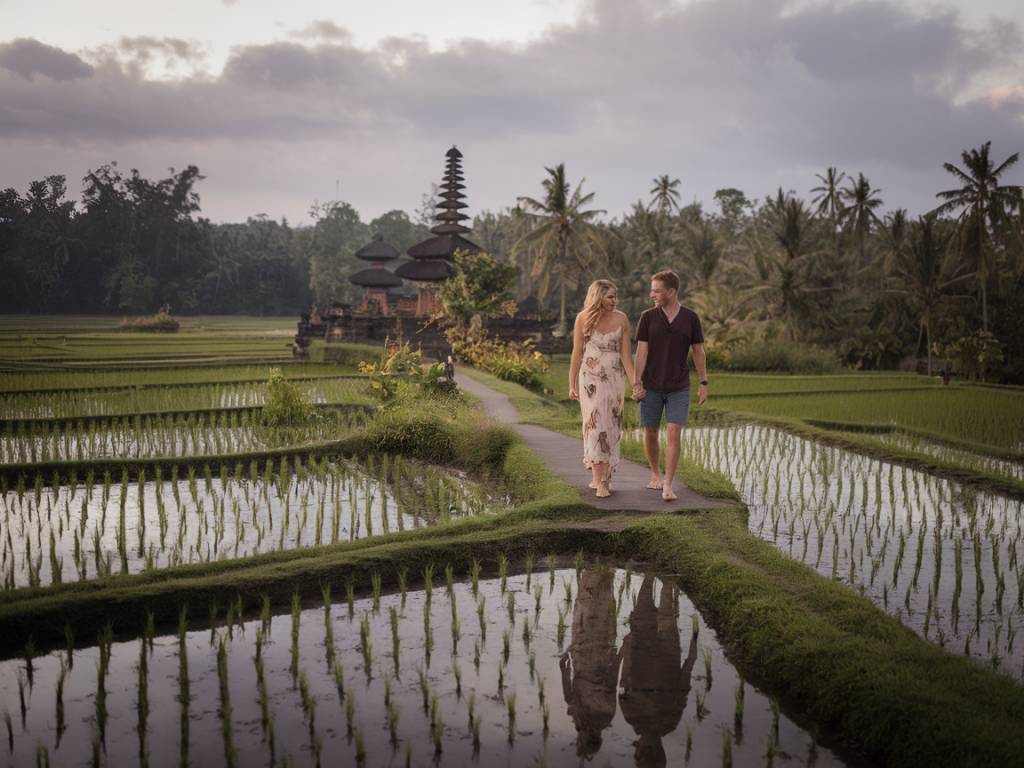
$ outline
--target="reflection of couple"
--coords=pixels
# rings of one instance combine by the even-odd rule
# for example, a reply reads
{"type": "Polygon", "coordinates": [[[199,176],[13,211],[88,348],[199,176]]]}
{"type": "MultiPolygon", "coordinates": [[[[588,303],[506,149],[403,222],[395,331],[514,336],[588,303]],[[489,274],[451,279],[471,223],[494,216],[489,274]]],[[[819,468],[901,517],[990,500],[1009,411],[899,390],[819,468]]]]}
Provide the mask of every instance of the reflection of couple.
{"type": "Polygon", "coordinates": [[[618,702],[626,719],[640,738],[634,743],[637,766],[664,766],[667,758],[660,740],[676,728],[686,707],[692,671],[697,655],[697,635],[693,633],[685,662],[681,662],[682,654],[677,623],[678,593],[675,587],[663,583],[658,605],[654,601],[654,577],[645,576],[629,620],[630,631],[619,650],[615,649],[616,621],[614,611],[614,572],[610,569],[588,569],[583,572],[574,609],[571,644],[561,659],[563,692],[578,733],[577,754],[590,758],[599,750],[602,741],[601,732],[612,723],[618,702]]]}
{"type": "Polygon", "coordinates": [[[633,398],[640,402],[640,419],[644,432],[644,446],[651,473],[648,488],[660,490],[665,501],[676,499],[672,484],[679,457],[681,428],[688,422],[689,398],[688,354],[691,347],[699,379],[698,403],[702,404],[708,395],[702,329],[698,315],[678,302],[679,277],[672,271],[663,271],[652,276],[650,296],[655,306],[642,313],[637,327],[637,351],[635,365],[632,358],[629,319],[617,308],[617,290],[613,282],[599,279],[589,286],[584,307],[575,320],[569,380],[569,396],[580,401],[583,421],[584,465],[592,470],[592,484],[598,497],[609,497],[612,474],[618,463],[626,381],[631,385],[633,398]],[[659,430],[663,411],[667,422],[665,474],[660,473],[659,430]]]}

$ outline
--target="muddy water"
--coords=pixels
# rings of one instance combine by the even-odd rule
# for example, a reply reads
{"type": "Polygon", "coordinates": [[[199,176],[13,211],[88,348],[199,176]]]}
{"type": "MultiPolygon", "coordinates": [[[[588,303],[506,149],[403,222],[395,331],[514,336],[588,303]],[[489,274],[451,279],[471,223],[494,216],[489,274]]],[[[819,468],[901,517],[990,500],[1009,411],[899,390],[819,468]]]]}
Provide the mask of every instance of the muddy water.
{"type": "MultiPolygon", "coordinates": [[[[438,574],[429,604],[424,590],[383,596],[375,612],[371,599],[355,600],[351,617],[345,601],[301,611],[298,630],[296,678],[292,672],[293,617],[285,615],[235,626],[230,639],[224,627],[185,634],[191,700],[184,712],[188,738],[182,741],[178,636],[158,637],[147,651],[141,641],[113,644],[105,686],[108,715],[101,763],[114,766],[138,764],[141,750],[153,766],[180,765],[183,753],[188,765],[219,765],[225,761],[216,642],[225,641],[231,714],[230,740],[239,765],[317,764],[348,765],[357,764],[357,742],[363,742],[367,765],[444,765],[530,766],[721,765],[726,743],[735,765],[842,765],[840,759],[774,705],[769,695],[739,677],[710,628],[678,587],[653,575],[588,566],[579,577],[573,568],[539,573],[510,577],[504,595],[499,580],[481,581],[477,597],[469,583],[455,582],[451,598],[438,574]],[[140,652],[146,654],[148,670],[148,716],[145,728],[139,729],[138,687],[140,652]],[[259,642],[273,740],[263,726],[254,656],[259,642]],[[327,624],[332,628],[335,662],[344,672],[344,696],[340,695],[325,642],[327,624]],[[312,729],[298,681],[303,675],[315,707],[312,729]],[[372,648],[368,667],[361,643],[361,625],[365,619],[372,648]],[[397,611],[398,656],[394,656],[390,609],[397,611]],[[397,716],[393,737],[389,729],[386,694],[397,716]],[[474,745],[469,702],[478,721],[478,743],[474,745]],[[509,701],[515,696],[515,723],[509,726],[509,701]],[[345,717],[347,700],[352,701],[351,735],[345,717]],[[737,692],[743,690],[742,714],[737,715],[737,692]],[[421,672],[427,691],[426,708],[420,681],[421,672]],[[510,636],[506,663],[503,634],[510,636]],[[453,614],[461,625],[453,634],[453,614]],[[482,600],[483,629],[477,614],[482,600]],[[508,594],[515,599],[510,618],[508,594]]],[[[76,650],[63,687],[66,727],[57,746],[55,685],[66,652],[34,660],[34,686],[28,691],[24,660],[0,662],[0,687],[15,730],[13,754],[1,743],[0,754],[14,765],[30,764],[41,744],[55,766],[87,763],[97,731],[96,706],[98,648],[76,650]],[[22,728],[17,692],[20,678],[25,688],[27,714],[22,728]]]]}

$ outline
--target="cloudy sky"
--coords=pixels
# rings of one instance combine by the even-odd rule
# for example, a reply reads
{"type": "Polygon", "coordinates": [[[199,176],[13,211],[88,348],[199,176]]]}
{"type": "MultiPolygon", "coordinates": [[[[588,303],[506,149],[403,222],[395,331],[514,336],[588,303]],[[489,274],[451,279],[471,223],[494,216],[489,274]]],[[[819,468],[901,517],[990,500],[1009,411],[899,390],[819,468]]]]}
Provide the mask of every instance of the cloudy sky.
{"type": "MultiPolygon", "coordinates": [[[[511,205],[519,194],[539,195],[545,166],[565,161],[571,181],[585,177],[598,205],[616,216],[649,191],[652,176],[667,173],[682,180],[683,197],[710,203],[716,188],[736,187],[757,198],[782,186],[805,195],[828,165],[866,174],[889,206],[922,212],[934,205],[934,192],[950,185],[941,164],[990,139],[997,161],[1024,148],[1024,7],[1018,0],[601,0],[447,0],[443,4],[408,0],[181,1],[166,5],[113,0],[0,0],[0,187],[24,188],[30,180],[61,172],[76,197],[85,171],[113,160],[154,177],[191,163],[200,166],[203,215],[223,222],[261,213],[303,223],[311,202],[340,198],[353,204],[368,219],[394,207],[413,211],[442,170],[444,152],[453,142],[463,150],[471,212],[511,205]]],[[[1010,178],[1024,183],[1024,168],[1010,178]]]]}

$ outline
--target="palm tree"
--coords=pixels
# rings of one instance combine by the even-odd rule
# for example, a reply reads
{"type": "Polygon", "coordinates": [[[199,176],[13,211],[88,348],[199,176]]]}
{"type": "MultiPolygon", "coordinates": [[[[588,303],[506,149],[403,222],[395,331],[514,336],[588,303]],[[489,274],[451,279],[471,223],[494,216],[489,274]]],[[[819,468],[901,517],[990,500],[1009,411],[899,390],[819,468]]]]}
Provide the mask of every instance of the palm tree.
{"type": "Polygon", "coordinates": [[[896,250],[891,265],[891,275],[899,280],[902,287],[890,289],[890,292],[905,295],[919,315],[919,334],[915,351],[916,355],[924,336],[927,350],[927,371],[930,376],[932,372],[932,346],[930,325],[933,313],[950,287],[971,277],[966,271],[963,261],[955,262],[949,258],[948,245],[952,235],[938,233],[934,214],[921,218],[917,223],[908,227],[907,247],[896,250]]]}
{"type": "Polygon", "coordinates": [[[666,216],[679,209],[679,202],[680,196],[678,190],[680,183],[679,178],[671,179],[667,173],[653,179],[653,186],[650,191],[652,198],[648,207],[656,210],[660,216],[666,216]]]}
{"type": "Polygon", "coordinates": [[[785,338],[796,341],[801,335],[801,323],[811,317],[819,308],[818,295],[833,290],[827,286],[817,285],[814,281],[813,263],[819,254],[812,248],[813,237],[811,216],[802,200],[784,194],[780,187],[777,197],[768,203],[768,209],[773,219],[771,226],[771,239],[774,247],[766,248],[755,242],[754,264],[755,270],[750,272],[757,282],[752,291],[763,296],[771,316],[781,321],[785,338]]]}
{"type": "Polygon", "coordinates": [[[533,264],[532,274],[540,279],[538,290],[541,299],[547,294],[554,280],[560,291],[560,311],[558,331],[562,336],[567,333],[566,312],[566,293],[568,288],[575,288],[581,275],[590,271],[598,257],[604,257],[606,251],[599,229],[591,222],[605,211],[600,209],[581,210],[594,199],[594,193],[582,194],[583,178],[571,194],[569,182],[566,177],[564,163],[560,163],[554,168],[545,167],[548,177],[541,182],[545,192],[543,201],[528,197],[518,197],[517,202],[525,209],[523,213],[534,227],[517,241],[515,248],[525,247],[529,249],[533,264]]]}
{"type": "Polygon", "coordinates": [[[988,330],[987,282],[994,265],[989,226],[995,227],[1016,204],[1021,193],[1020,185],[999,185],[1000,176],[1019,161],[1019,153],[1014,153],[996,168],[989,156],[990,140],[976,150],[962,151],[964,170],[950,163],[943,163],[944,169],[958,179],[962,187],[940,192],[936,196],[944,201],[934,210],[939,214],[959,209],[958,226],[961,253],[972,252],[979,282],[982,305],[983,330],[988,330]]]}
{"type": "Polygon", "coordinates": [[[835,256],[838,260],[838,223],[843,206],[840,185],[846,177],[845,172],[840,172],[834,167],[829,166],[826,171],[825,175],[816,174],[822,185],[812,188],[811,192],[816,194],[811,203],[816,205],[815,214],[819,216],[826,216],[829,222],[835,256]]]}
{"type": "Polygon", "coordinates": [[[873,223],[878,223],[878,217],[874,210],[884,204],[877,196],[881,190],[873,189],[863,173],[859,173],[856,181],[850,180],[850,185],[839,192],[845,204],[840,211],[843,220],[852,230],[857,240],[858,246],[859,263],[853,274],[853,283],[856,288],[858,272],[867,266],[866,243],[873,223]]]}
{"type": "Polygon", "coordinates": [[[707,218],[701,218],[700,223],[684,225],[681,234],[688,274],[692,275],[692,280],[688,280],[689,286],[697,290],[706,290],[712,285],[721,264],[723,255],[722,245],[712,224],[707,218]]]}

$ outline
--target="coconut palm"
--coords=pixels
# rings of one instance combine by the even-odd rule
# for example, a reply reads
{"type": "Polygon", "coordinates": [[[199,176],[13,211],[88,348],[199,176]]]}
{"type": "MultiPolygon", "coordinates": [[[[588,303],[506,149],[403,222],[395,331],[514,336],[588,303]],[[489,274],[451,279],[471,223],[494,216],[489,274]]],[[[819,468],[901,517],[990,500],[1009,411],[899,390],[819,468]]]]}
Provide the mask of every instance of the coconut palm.
{"type": "Polygon", "coordinates": [[[654,209],[662,216],[666,216],[679,209],[679,202],[680,196],[678,189],[680,182],[679,178],[671,179],[667,173],[653,179],[653,186],[650,191],[652,198],[648,207],[654,209]]]}
{"type": "Polygon", "coordinates": [[[859,173],[856,181],[849,179],[849,186],[841,190],[840,194],[844,204],[840,213],[842,220],[852,231],[857,241],[859,262],[853,276],[855,288],[859,271],[867,266],[866,247],[867,239],[871,232],[872,225],[879,222],[875,209],[880,207],[884,202],[877,196],[881,190],[872,188],[868,180],[863,173],[859,173]]]}
{"type": "Polygon", "coordinates": [[[815,214],[826,217],[829,221],[833,247],[836,256],[838,259],[838,224],[843,206],[841,185],[846,176],[845,172],[840,172],[834,167],[829,166],[826,171],[825,175],[816,174],[817,178],[821,181],[820,185],[811,189],[811,193],[816,193],[811,203],[816,205],[815,214]]]}
{"type": "Polygon", "coordinates": [[[935,310],[950,288],[971,278],[963,261],[955,261],[949,257],[948,243],[953,235],[941,233],[933,215],[928,215],[907,228],[906,247],[894,250],[890,273],[902,287],[889,289],[893,293],[905,295],[919,316],[919,335],[915,349],[916,354],[924,337],[927,350],[927,365],[928,375],[932,373],[931,319],[935,310]]]}
{"type": "Polygon", "coordinates": [[[546,296],[553,284],[558,286],[560,293],[560,310],[558,331],[562,336],[567,332],[566,313],[566,294],[568,289],[576,287],[581,276],[591,271],[598,259],[605,258],[606,250],[600,230],[592,222],[605,211],[598,209],[582,210],[594,199],[594,193],[582,194],[583,178],[571,194],[563,162],[553,168],[545,167],[548,177],[541,182],[545,192],[543,201],[524,196],[516,198],[532,228],[517,241],[515,248],[527,248],[531,255],[533,276],[539,278],[538,291],[541,298],[546,296]]]}
{"type": "Polygon", "coordinates": [[[996,168],[989,155],[991,144],[990,140],[977,149],[962,152],[963,170],[949,162],[942,166],[961,183],[961,187],[940,192],[936,196],[944,201],[934,211],[941,213],[960,210],[957,221],[961,253],[972,256],[979,283],[982,306],[983,331],[988,329],[987,283],[994,266],[994,256],[989,228],[997,226],[1000,222],[1017,203],[1022,189],[1019,185],[999,185],[1000,177],[1019,160],[1019,153],[1014,153],[996,168]]]}
{"type": "Polygon", "coordinates": [[[705,290],[711,286],[715,279],[723,259],[723,250],[721,242],[711,222],[703,217],[698,223],[684,225],[681,229],[681,237],[688,278],[688,286],[696,290],[705,290]]]}

